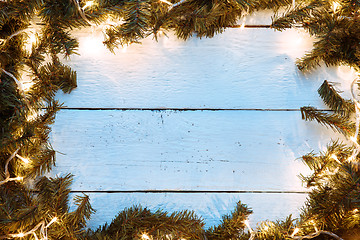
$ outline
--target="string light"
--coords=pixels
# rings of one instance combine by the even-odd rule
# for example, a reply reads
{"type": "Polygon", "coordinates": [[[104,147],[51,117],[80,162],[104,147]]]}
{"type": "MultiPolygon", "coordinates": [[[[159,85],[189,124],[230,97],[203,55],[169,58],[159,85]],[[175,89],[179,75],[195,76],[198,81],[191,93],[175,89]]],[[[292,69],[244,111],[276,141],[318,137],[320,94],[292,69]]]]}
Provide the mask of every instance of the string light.
{"type": "Polygon", "coordinates": [[[145,240],[150,240],[150,237],[145,233],[144,232],[141,236],[142,239],[145,240]]]}
{"type": "Polygon", "coordinates": [[[333,12],[335,13],[338,7],[339,7],[339,3],[335,1],[332,3],[333,12]]]}
{"type": "Polygon", "coordinates": [[[29,164],[30,162],[31,161],[27,158],[25,158],[17,154],[16,153],[16,157],[23,161],[25,164],[29,164]]]}
{"type": "MultiPolygon", "coordinates": [[[[86,8],[81,8],[79,3],[78,0],[73,0],[74,4],[76,5],[80,15],[84,21],[85,20],[90,26],[94,26],[93,25],[87,18],[84,13],[84,9],[86,8]]],[[[86,4],[85,5],[86,7],[86,4]]]]}
{"type": "Polygon", "coordinates": [[[167,4],[171,6],[174,5],[170,2],[165,0],[159,0],[159,1],[167,4]]]}
{"type": "Polygon", "coordinates": [[[255,236],[255,233],[252,229],[250,225],[248,220],[246,220],[248,219],[244,220],[244,223],[248,229],[250,233],[250,237],[249,240],[253,240],[255,236]]]}
{"type": "Polygon", "coordinates": [[[353,137],[348,138],[356,144],[358,144],[357,141],[357,137],[355,136],[351,136],[353,137]]]}
{"type": "Polygon", "coordinates": [[[14,33],[5,39],[0,39],[0,44],[5,45],[9,40],[18,35],[27,31],[27,29],[23,29],[21,30],[20,30],[14,33]]]}
{"type": "Polygon", "coordinates": [[[82,6],[82,10],[84,10],[89,7],[93,6],[95,3],[92,1],[87,1],[83,7],[82,6]]]}
{"type": "Polygon", "coordinates": [[[358,79],[354,79],[352,83],[351,84],[351,93],[352,97],[355,107],[355,116],[356,120],[355,127],[356,127],[355,131],[355,135],[350,137],[349,139],[355,144],[355,148],[352,153],[352,155],[346,160],[349,162],[353,162],[356,158],[357,156],[360,152],[360,146],[357,141],[359,133],[360,116],[359,107],[360,105],[356,98],[356,94],[354,92],[354,86],[356,82],[357,84],[358,79]]]}
{"type": "Polygon", "coordinates": [[[246,17],[244,17],[243,21],[240,27],[240,28],[242,31],[245,27],[246,21],[246,17]]]}
{"type": "Polygon", "coordinates": [[[250,233],[253,232],[253,231],[250,225],[248,220],[245,220],[244,223],[249,230],[250,233]]]}
{"type": "Polygon", "coordinates": [[[48,240],[47,231],[47,230],[53,223],[57,222],[57,217],[54,217],[46,226],[46,224],[45,220],[44,220],[37,224],[34,228],[27,232],[20,232],[15,234],[11,234],[4,236],[0,236],[0,239],[17,238],[22,238],[29,235],[33,235],[35,239],[39,239],[36,233],[36,231],[40,229],[40,236],[42,240],[48,240]]]}
{"type": "Polygon", "coordinates": [[[165,3],[169,5],[169,10],[170,10],[175,7],[181,4],[187,0],[182,0],[174,4],[173,4],[170,2],[166,0],[158,0],[161,2],[165,3]]]}
{"type": "Polygon", "coordinates": [[[298,233],[300,229],[296,227],[290,237],[293,238],[294,238],[294,236],[298,233]]]}
{"type": "Polygon", "coordinates": [[[122,53],[126,53],[127,51],[128,46],[126,45],[124,45],[124,47],[123,45],[121,49],[122,53]]]}
{"type": "Polygon", "coordinates": [[[10,177],[9,166],[10,161],[15,157],[17,153],[20,149],[19,147],[8,159],[6,162],[5,167],[5,179],[2,181],[0,181],[0,185],[2,185],[8,182],[13,181],[21,181],[24,179],[21,177],[16,177],[12,178],[10,177]]]}
{"type": "Polygon", "coordinates": [[[318,227],[317,229],[316,224],[314,220],[311,220],[310,222],[314,227],[315,231],[318,232],[318,227]]]}

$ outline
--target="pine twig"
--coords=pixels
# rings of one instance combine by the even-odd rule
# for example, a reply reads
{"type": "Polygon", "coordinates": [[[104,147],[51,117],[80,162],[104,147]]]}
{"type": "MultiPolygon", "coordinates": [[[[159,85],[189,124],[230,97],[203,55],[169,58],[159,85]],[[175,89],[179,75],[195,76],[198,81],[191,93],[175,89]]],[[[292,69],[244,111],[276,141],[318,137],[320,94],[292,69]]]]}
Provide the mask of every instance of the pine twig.
{"type": "Polygon", "coordinates": [[[354,104],[349,100],[344,100],[340,95],[338,91],[334,88],[332,84],[325,80],[318,90],[318,92],[320,96],[327,106],[328,106],[334,111],[339,114],[343,116],[349,116],[350,114],[355,112],[354,104]]]}
{"type": "Polygon", "coordinates": [[[327,231],[320,230],[322,231],[318,231],[314,233],[309,234],[309,235],[294,237],[292,238],[295,240],[312,239],[320,235],[321,234],[329,235],[330,236],[337,240],[345,240],[335,234],[331,232],[327,231]]]}

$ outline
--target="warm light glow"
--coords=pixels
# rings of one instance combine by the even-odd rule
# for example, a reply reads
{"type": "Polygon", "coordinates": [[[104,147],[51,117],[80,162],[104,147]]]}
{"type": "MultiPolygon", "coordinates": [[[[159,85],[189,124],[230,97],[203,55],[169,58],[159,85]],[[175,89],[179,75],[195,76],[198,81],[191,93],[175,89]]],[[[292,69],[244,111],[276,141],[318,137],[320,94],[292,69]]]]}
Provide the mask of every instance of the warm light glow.
{"type": "Polygon", "coordinates": [[[13,180],[20,181],[24,180],[23,179],[23,177],[17,177],[13,180]]]}
{"type": "Polygon", "coordinates": [[[87,1],[83,7],[81,8],[84,10],[89,7],[93,6],[94,5],[94,1],[87,1]]]}
{"type": "Polygon", "coordinates": [[[318,232],[318,228],[317,228],[314,220],[311,220],[310,222],[314,227],[315,231],[318,232]]]}
{"type": "Polygon", "coordinates": [[[31,111],[31,113],[29,113],[26,119],[28,120],[26,121],[32,121],[36,119],[39,115],[36,111],[31,111]]]}
{"type": "Polygon", "coordinates": [[[26,82],[22,82],[22,89],[26,92],[28,92],[34,84],[34,82],[30,81],[26,82]]]}
{"type": "Polygon", "coordinates": [[[20,238],[25,236],[25,234],[24,233],[20,233],[15,235],[16,237],[20,237],[20,238]]]}
{"type": "Polygon", "coordinates": [[[245,28],[246,22],[246,17],[244,17],[243,22],[240,27],[241,31],[242,30],[245,28]]]}
{"type": "Polygon", "coordinates": [[[141,237],[142,239],[146,240],[150,240],[150,237],[145,233],[143,233],[141,237]]]}
{"type": "Polygon", "coordinates": [[[25,158],[17,154],[16,153],[16,157],[17,157],[21,160],[26,164],[29,164],[30,162],[31,161],[27,158],[25,158]]]}
{"type": "Polygon", "coordinates": [[[174,5],[170,2],[165,0],[159,0],[159,1],[167,4],[171,6],[174,5]]]}
{"type": "Polygon", "coordinates": [[[333,154],[329,157],[331,158],[340,164],[342,164],[337,157],[336,154],[333,154]]]}
{"type": "Polygon", "coordinates": [[[128,46],[127,45],[123,45],[125,46],[122,46],[121,51],[122,53],[126,53],[127,51],[128,46]]]}
{"type": "Polygon", "coordinates": [[[300,229],[299,228],[295,228],[292,234],[291,235],[292,238],[298,233],[300,229]]]}
{"type": "Polygon", "coordinates": [[[334,1],[332,4],[333,10],[335,13],[340,4],[338,2],[334,1]]]}
{"type": "Polygon", "coordinates": [[[352,211],[353,213],[354,214],[355,214],[359,212],[360,211],[356,208],[352,211]]]}
{"type": "Polygon", "coordinates": [[[355,136],[351,136],[349,139],[355,143],[358,144],[357,141],[357,137],[355,136]]]}
{"type": "Polygon", "coordinates": [[[245,220],[244,223],[249,230],[250,233],[254,232],[253,231],[250,225],[248,220],[245,220]]]}
{"type": "Polygon", "coordinates": [[[36,42],[37,39],[35,34],[30,34],[29,37],[29,44],[31,44],[31,45],[36,42]]]}
{"type": "Polygon", "coordinates": [[[53,224],[55,222],[57,222],[57,217],[54,217],[46,226],[45,228],[47,228],[53,224]]]}
{"type": "Polygon", "coordinates": [[[347,162],[350,162],[354,160],[356,158],[354,156],[350,156],[347,160],[347,162]]]}

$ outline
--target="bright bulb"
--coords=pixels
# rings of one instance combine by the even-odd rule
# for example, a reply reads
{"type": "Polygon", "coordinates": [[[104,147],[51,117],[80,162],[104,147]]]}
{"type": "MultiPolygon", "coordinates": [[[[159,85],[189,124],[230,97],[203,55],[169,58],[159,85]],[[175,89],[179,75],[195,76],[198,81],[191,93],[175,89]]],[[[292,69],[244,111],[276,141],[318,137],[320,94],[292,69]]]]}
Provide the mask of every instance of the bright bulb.
{"type": "Polygon", "coordinates": [[[244,223],[249,230],[250,233],[253,232],[253,231],[250,225],[248,220],[245,220],[244,223]]]}
{"type": "Polygon", "coordinates": [[[352,136],[351,138],[350,136],[350,140],[357,144],[357,137],[356,136],[352,136]]]}
{"type": "Polygon", "coordinates": [[[146,240],[150,240],[150,237],[145,233],[143,233],[141,237],[142,239],[146,240]]]}
{"type": "Polygon", "coordinates": [[[24,233],[15,234],[17,235],[15,236],[20,238],[25,236],[25,234],[24,233]]]}
{"type": "Polygon", "coordinates": [[[291,238],[292,238],[298,233],[300,229],[299,228],[295,228],[292,234],[291,233],[291,238]]]}
{"type": "Polygon", "coordinates": [[[89,7],[90,7],[94,5],[94,2],[92,1],[87,1],[83,7],[81,8],[84,10],[89,7]]]}
{"type": "Polygon", "coordinates": [[[246,22],[246,17],[244,17],[243,22],[240,27],[241,31],[242,30],[245,28],[246,22]]]}
{"type": "Polygon", "coordinates": [[[23,177],[16,177],[15,180],[18,181],[22,181],[23,179],[23,177]]]}
{"type": "Polygon", "coordinates": [[[335,13],[340,4],[334,1],[332,4],[333,10],[335,13]]]}
{"type": "Polygon", "coordinates": [[[25,158],[17,154],[16,153],[16,157],[17,157],[21,160],[26,164],[29,164],[30,162],[31,161],[27,158],[25,158]]]}
{"type": "Polygon", "coordinates": [[[167,4],[171,6],[174,5],[170,2],[165,0],[159,0],[159,1],[167,4]]]}
{"type": "Polygon", "coordinates": [[[47,228],[53,224],[53,223],[57,221],[57,217],[54,217],[46,226],[45,228],[47,228]]]}

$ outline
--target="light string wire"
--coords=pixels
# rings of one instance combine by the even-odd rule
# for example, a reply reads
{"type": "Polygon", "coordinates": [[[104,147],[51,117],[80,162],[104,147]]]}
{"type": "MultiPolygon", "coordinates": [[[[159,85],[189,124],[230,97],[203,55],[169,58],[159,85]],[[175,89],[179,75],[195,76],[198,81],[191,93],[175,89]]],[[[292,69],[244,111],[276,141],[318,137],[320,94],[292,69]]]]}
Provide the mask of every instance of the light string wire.
{"type": "Polygon", "coordinates": [[[29,235],[33,235],[35,239],[36,240],[48,240],[48,236],[47,229],[54,223],[58,221],[57,217],[53,217],[51,221],[50,221],[47,225],[45,220],[43,220],[39,223],[33,228],[29,231],[24,233],[22,232],[14,234],[11,234],[0,236],[0,239],[19,238],[22,238],[29,235]],[[39,230],[40,234],[39,233],[40,239],[39,239],[37,233],[35,232],[39,230]],[[40,231],[39,229],[40,227],[40,231]]]}
{"type": "Polygon", "coordinates": [[[9,169],[8,169],[10,161],[17,155],[17,153],[20,149],[19,147],[7,160],[5,166],[5,179],[1,181],[0,182],[0,186],[8,182],[13,181],[19,181],[23,180],[23,177],[19,177],[11,178],[10,176],[9,169]]]}
{"type": "Polygon", "coordinates": [[[173,4],[170,2],[166,0],[158,0],[169,5],[169,10],[170,10],[175,7],[179,6],[181,4],[187,0],[182,0],[178,2],[173,4]]]}
{"type": "MultiPolygon", "coordinates": [[[[354,91],[354,87],[357,82],[358,82],[358,78],[356,78],[352,81],[351,86],[351,94],[355,109],[355,135],[348,138],[353,142],[354,147],[355,147],[351,155],[347,160],[347,162],[349,162],[353,164],[353,165],[357,164],[356,166],[360,165],[355,161],[356,157],[359,155],[360,151],[360,144],[358,143],[358,139],[360,128],[360,104],[356,97],[356,95],[354,91]]],[[[290,236],[291,238],[296,240],[309,239],[315,238],[321,234],[325,234],[335,238],[335,239],[340,240],[344,240],[332,232],[330,232],[322,230],[319,231],[315,225],[315,231],[317,232],[304,236],[294,236],[298,233],[299,229],[300,228],[295,228],[293,232],[290,236]]],[[[334,154],[330,156],[332,158],[341,165],[342,164],[337,158],[335,154],[334,154]]],[[[335,171],[339,170],[337,168],[335,171]]]]}
{"type": "Polygon", "coordinates": [[[84,9],[81,8],[79,3],[78,0],[73,0],[74,4],[75,4],[82,19],[86,21],[90,26],[94,26],[94,24],[89,21],[84,12],[84,9]]]}

